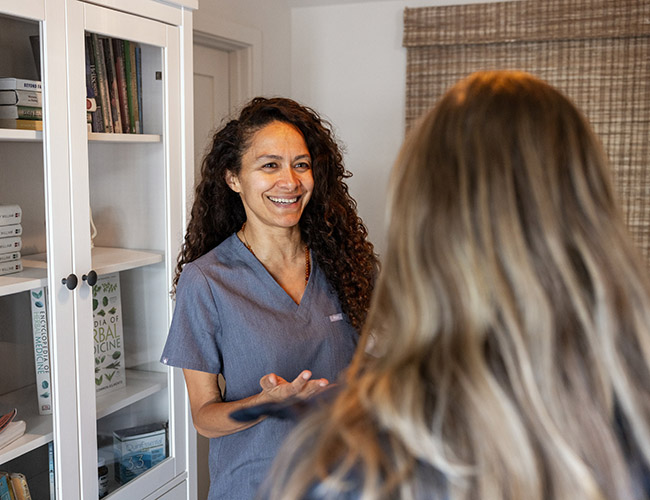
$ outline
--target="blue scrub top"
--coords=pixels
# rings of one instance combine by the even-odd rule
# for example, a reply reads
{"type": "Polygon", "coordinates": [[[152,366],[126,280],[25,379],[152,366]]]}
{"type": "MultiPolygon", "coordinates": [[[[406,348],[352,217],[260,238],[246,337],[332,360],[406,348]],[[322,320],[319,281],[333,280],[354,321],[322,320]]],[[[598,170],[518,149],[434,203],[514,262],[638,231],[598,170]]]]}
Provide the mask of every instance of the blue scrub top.
{"type": "MultiPolygon", "coordinates": [[[[175,308],[169,335],[160,361],[168,365],[223,375],[226,381],[225,401],[238,400],[260,392],[259,379],[272,371],[290,382],[304,369],[312,370],[313,378],[327,378],[331,383],[350,362],[359,336],[342,312],[338,299],[315,259],[311,259],[311,275],[300,304],[296,304],[234,233],[213,250],[185,266],[177,284],[175,308]]],[[[209,499],[252,499],[265,476],[280,445],[292,426],[291,422],[274,419],[267,419],[250,428],[225,437],[210,439],[210,460],[211,482],[209,499]]]]}

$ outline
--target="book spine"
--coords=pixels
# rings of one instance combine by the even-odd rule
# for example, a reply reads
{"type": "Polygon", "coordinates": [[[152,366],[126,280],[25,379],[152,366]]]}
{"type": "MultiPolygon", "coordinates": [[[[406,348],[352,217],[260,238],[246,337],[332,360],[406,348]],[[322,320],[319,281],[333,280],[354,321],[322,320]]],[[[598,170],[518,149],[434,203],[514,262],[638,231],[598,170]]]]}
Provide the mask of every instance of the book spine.
{"type": "Polygon", "coordinates": [[[19,272],[23,270],[22,260],[16,260],[10,262],[0,263],[0,275],[4,275],[19,272]]]}
{"type": "Polygon", "coordinates": [[[98,89],[99,93],[102,112],[102,116],[104,128],[104,132],[111,133],[113,132],[109,91],[108,86],[104,56],[103,43],[101,38],[92,32],[91,36],[92,42],[96,65],[98,89]]]}
{"type": "Polygon", "coordinates": [[[0,105],[15,105],[35,107],[42,107],[42,93],[36,91],[14,90],[4,90],[0,92],[0,105]]]}
{"type": "Polygon", "coordinates": [[[13,224],[12,225],[0,226],[0,238],[8,237],[13,236],[18,236],[22,234],[22,224],[13,224]]]}
{"type": "Polygon", "coordinates": [[[124,61],[124,41],[120,39],[113,39],[113,49],[115,60],[116,73],[118,86],[118,92],[123,132],[126,133],[133,133],[128,106],[127,84],[124,61]]]}
{"type": "Polygon", "coordinates": [[[22,237],[7,237],[5,238],[0,238],[0,253],[6,253],[20,251],[22,247],[22,237]]]}
{"type": "Polygon", "coordinates": [[[138,105],[138,133],[143,133],[143,121],[142,90],[142,78],[141,63],[142,53],[140,45],[136,45],[136,49],[135,53],[136,57],[137,97],[138,105]]]}
{"type": "Polygon", "coordinates": [[[103,117],[98,86],[96,66],[92,38],[90,34],[86,34],[85,39],[87,82],[87,96],[95,99],[97,108],[93,116],[92,127],[92,132],[104,132],[103,117]]]}
{"type": "Polygon", "coordinates": [[[15,495],[17,500],[32,500],[26,477],[23,473],[10,473],[10,476],[15,495]]]}
{"type": "Polygon", "coordinates": [[[27,119],[42,120],[42,108],[26,106],[13,105],[11,106],[0,106],[0,118],[27,119]]]}
{"type": "Polygon", "coordinates": [[[19,252],[9,252],[7,253],[0,253],[0,263],[8,262],[13,261],[20,259],[21,259],[21,253],[19,252]]]}
{"type": "Polygon", "coordinates": [[[0,226],[4,225],[8,225],[21,223],[22,213],[21,206],[14,204],[12,205],[0,205],[0,226]]]}
{"type": "Polygon", "coordinates": [[[53,443],[51,440],[48,444],[48,462],[49,484],[50,500],[56,500],[55,476],[54,461],[54,450],[53,443]]]}
{"type": "Polygon", "coordinates": [[[138,132],[136,127],[137,123],[135,115],[136,108],[135,105],[135,101],[138,97],[133,94],[134,85],[133,87],[132,82],[136,77],[135,72],[135,68],[132,64],[130,55],[131,49],[134,43],[127,40],[124,41],[124,60],[128,106],[130,121],[133,131],[138,132]]]}
{"type": "Polygon", "coordinates": [[[103,38],[104,55],[111,108],[111,114],[113,122],[113,133],[122,133],[122,124],[118,90],[112,40],[111,38],[103,38]]]}
{"type": "Polygon", "coordinates": [[[0,500],[15,500],[15,497],[9,473],[5,472],[0,472],[0,500]]]}
{"type": "Polygon", "coordinates": [[[129,55],[131,63],[132,73],[132,78],[130,83],[131,87],[131,91],[133,96],[134,108],[133,113],[135,121],[135,130],[140,134],[140,128],[139,117],[140,113],[139,108],[138,92],[137,73],[136,52],[137,44],[133,42],[130,44],[129,55]]]}
{"type": "Polygon", "coordinates": [[[34,130],[43,131],[43,121],[35,119],[18,119],[14,118],[10,119],[0,118],[0,128],[20,129],[29,130],[34,130]]]}
{"type": "Polygon", "coordinates": [[[21,90],[42,91],[42,85],[40,81],[37,81],[17,78],[9,77],[7,78],[0,78],[0,90],[21,90]]]}
{"type": "Polygon", "coordinates": [[[31,290],[30,296],[31,302],[32,324],[35,362],[36,384],[38,402],[39,414],[44,415],[48,415],[52,413],[50,370],[49,343],[49,337],[47,317],[47,296],[45,287],[35,289],[31,290]]]}

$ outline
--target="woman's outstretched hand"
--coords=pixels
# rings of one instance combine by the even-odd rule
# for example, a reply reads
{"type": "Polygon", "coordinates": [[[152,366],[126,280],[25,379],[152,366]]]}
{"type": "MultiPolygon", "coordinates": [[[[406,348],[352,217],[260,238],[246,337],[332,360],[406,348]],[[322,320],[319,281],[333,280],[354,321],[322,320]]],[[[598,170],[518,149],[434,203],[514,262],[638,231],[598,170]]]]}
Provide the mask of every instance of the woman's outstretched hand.
{"type": "Polygon", "coordinates": [[[279,402],[294,397],[305,399],[317,393],[329,384],[328,380],[323,378],[311,380],[312,374],[309,370],[303,370],[293,381],[289,382],[274,373],[267,374],[260,379],[260,384],[262,391],[259,396],[259,403],[274,402],[279,402]]]}

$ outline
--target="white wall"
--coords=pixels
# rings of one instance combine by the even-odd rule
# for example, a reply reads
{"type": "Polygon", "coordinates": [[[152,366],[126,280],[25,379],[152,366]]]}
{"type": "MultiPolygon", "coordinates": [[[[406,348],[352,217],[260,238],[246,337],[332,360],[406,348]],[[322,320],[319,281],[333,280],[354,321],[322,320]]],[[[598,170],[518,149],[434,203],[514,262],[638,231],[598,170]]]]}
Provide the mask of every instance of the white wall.
{"type": "Polygon", "coordinates": [[[358,203],[360,214],[369,229],[371,239],[381,255],[385,246],[385,203],[390,171],[404,137],[406,50],[402,47],[403,11],[405,7],[467,3],[472,0],[397,0],[391,1],[375,1],[322,6],[296,7],[292,8],[292,64],[291,93],[294,98],[313,107],[331,120],[341,141],[347,145],[346,166],[354,174],[349,183],[351,193],[358,203]]]}

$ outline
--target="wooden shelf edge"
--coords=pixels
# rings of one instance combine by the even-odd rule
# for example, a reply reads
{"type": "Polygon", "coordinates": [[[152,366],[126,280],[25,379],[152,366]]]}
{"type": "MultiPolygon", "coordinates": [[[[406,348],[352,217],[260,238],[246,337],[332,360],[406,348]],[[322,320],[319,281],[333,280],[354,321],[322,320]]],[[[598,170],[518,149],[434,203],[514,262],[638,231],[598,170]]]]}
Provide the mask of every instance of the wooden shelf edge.
{"type": "Polygon", "coordinates": [[[157,143],[162,141],[162,136],[157,134],[128,134],[106,133],[98,133],[88,132],[88,140],[94,142],[103,142],[126,143],[157,143]]]}

